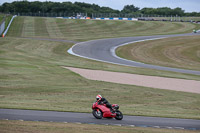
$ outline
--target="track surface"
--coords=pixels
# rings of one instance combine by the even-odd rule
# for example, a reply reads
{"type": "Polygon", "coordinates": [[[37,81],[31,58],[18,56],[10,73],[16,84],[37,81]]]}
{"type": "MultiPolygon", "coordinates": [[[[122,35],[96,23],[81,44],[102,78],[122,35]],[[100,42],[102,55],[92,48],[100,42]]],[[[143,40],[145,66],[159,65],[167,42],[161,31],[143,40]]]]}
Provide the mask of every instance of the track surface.
{"type": "Polygon", "coordinates": [[[0,119],[16,120],[33,121],[41,121],[56,122],[60,122],[81,123],[93,124],[112,125],[124,126],[149,127],[160,128],[177,129],[198,130],[200,130],[200,120],[183,119],[167,118],[150,117],[134,116],[124,116],[124,119],[120,121],[119,120],[111,119],[103,119],[99,120],[93,117],[92,113],[78,113],[64,112],[44,111],[23,110],[5,109],[0,109],[0,119]]]}
{"type": "Polygon", "coordinates": [[[176,72],[191,74],[200,75],[200,71],[197,71],[182,69],[167,67],[158,66],[154,65],[146,64],[138,62],[128,60],[117,57],[115,53],[115,49],[120,46],[136,42],[147,40],[154,40],[159,38],[163,38],[174,37],[183,36],[200,35],[200,33],[195,33],[197,34],[192,33],[188,33],[188,34],[167,35],[150,36],[130,37],[117,38],[107,39],[103,39],[90,41],[78,43],[71,48],[68,52],[74,55],[82,57],[89,59],[111,63],[116,64],[129,66],[147,68],[161,70],[176,72]]]}

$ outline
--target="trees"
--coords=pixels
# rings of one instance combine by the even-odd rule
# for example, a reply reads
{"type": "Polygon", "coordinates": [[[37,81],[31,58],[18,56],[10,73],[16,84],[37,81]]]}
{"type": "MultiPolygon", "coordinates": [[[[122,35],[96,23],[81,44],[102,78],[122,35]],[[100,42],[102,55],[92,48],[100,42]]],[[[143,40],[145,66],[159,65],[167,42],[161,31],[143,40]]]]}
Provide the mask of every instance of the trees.
{"type": "Polygon", "coordinates": [[[82,2],[74,2],[76,3],[68,2],[61,2],[63,3],[58,2],[44,1],[46,2],[35,1],[31,2],[24,0],[22,1],[15,1],[11,3],[6,2],[1,5],[0,6],[0,12],[7,13],[55,13],[82,13],[86,13],[90,15],[90,17],[92,13],[104,13],[106,14],[111,13],[120,14],[118,13],[130,15],[140,14],[151,15],[155,15],[172,16],[170,15],[177,16],[175,15],[182,16],[200,16],[200,13],[195,12],[189,13],[185,13],[185,11],[178,7],[174,9],[168,8],[170,7],[152,8],[146,8],[140,9],[140,8],[133,5],[125,5],[123,9],[121,11],[112,9],[113,8],[105,7],[101,7],[98,5],[94,4],[90,4],[82,2]]]}
{"type": "Polygon", "coordinates": [[[143,14],[147,14],[148,15],[152,14],[156,14],[156,10],[153,8],[143,8],[140,12],[143,14]]]}
{"type": "Polygon", "coordinates": [[[139,11],[140,8],[138,7],[133,6],[135,5],[125,5],[122,11],[120,12],[125,13],[131,13],[139,11]]]}
{"type": "Polygon", "coordinates": [[[172,14],[173,15],[184,16],[184,10],[181,10],[183,9],[176,7],[178,8],[173,9],[172,14]]]}
{"type": "Polygon", "coordinates": [[[153,15],[161,15],[170,16],[171,15],[176,16],[176,15],[180,16],[184,16],[185,15],[184,10],[180,9],[182,8],[178,8],[172,9],[167,7],[163,7],[161,8],[143,8],[141,11],[142,14],[153,15]]]}
{"type": "Polygon", "coordinates": [[[160,8],[154,9],[156,10],[156,14],[161,15],[163,15],[167,16],[172,15],[173,10],[171,8],[165,7],[160,8]]]}

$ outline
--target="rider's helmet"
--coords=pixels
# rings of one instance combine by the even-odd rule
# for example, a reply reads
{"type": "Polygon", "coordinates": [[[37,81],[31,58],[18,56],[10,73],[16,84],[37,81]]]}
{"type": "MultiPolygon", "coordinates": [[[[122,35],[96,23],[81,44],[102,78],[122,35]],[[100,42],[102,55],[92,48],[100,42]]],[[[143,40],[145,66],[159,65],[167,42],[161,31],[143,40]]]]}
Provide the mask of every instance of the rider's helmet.
{"type": "Polygon", "coordinates": [[[97,101],[99,101],[103,98],[102,97],[101,95],[97,95],[96,98],[97,101]]]}

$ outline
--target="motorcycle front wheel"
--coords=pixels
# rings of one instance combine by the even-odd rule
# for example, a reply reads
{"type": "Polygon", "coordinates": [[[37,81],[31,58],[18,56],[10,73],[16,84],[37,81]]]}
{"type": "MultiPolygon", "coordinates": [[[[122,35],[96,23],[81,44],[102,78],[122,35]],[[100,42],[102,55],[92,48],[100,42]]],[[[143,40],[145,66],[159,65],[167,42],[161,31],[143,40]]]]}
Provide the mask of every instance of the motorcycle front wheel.
{"type": "Polygon", "coordinates": [[[118,110],[117,112],[116,110],[116,115],[115,119],[118,120],[122,120],[123,118],[123,114],[118,110]]]}
{"type": "Polygon", "coordinates": [[[92,113],[95,118],[98,119],[102,119],[103,115],[103,114],[99,109],[98,112],[95,108],[92,113]]]}

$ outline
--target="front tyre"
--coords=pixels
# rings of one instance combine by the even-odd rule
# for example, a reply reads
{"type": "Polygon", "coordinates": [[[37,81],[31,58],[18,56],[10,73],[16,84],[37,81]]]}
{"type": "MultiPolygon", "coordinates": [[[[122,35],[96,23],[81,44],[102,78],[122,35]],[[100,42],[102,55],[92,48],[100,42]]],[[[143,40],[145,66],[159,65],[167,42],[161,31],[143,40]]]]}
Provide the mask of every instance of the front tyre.
{"type": "Polygon", "coordinates": [[[98,119],[102,119],[103,115],[103,113],[99,110],[94,109],[92,113],[95,118],[98,119]]]}
{"type": "Polygon", "coordinates": [[[120,111],[116,111],[116,115],[115,119],[118,120],[122,120],[123,119],[123,115],[120,111]]]}

